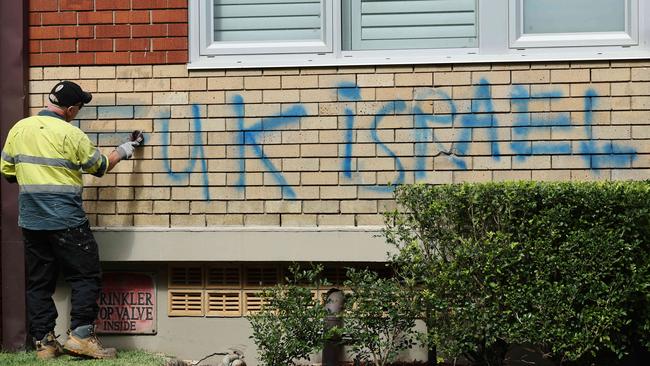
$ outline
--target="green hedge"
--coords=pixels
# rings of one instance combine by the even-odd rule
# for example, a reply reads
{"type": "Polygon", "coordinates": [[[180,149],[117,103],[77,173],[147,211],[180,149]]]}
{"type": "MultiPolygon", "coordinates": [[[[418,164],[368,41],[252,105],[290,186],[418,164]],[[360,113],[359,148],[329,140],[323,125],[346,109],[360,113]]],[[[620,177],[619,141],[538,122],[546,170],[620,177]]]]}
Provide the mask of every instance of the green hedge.
{"type": "Polygon", "coordinates": [[[463,356],[477,364],[500,365],[510,344],[532,344],[559,365],[571,361],[578,363],[610,357],[616,360],[637,349],[650,347],[650,184],[646,182],[560,183],[522,182],[431,186],[417,185],[397,187],[395,196],[400,208],[386,215],[385,237],[399,248],[399,253],[393,258],[400,272],[406,278],[419,283],[431,341],[437,345],[440,352],[451,357],[463,356]]]}

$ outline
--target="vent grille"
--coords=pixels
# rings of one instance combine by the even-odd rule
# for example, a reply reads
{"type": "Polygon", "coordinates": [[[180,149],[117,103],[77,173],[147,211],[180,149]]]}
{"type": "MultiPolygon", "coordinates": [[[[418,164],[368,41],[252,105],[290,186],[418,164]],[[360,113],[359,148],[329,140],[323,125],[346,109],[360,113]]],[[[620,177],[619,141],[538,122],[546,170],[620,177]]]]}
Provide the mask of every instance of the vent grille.
{"type": "Polygon", "coordinates": [[[269,299],[263,298],[261,292],[257,291],[244,291],[243,296],[244,294],[244,314],[247,315],[253,314],[259,312],[263,306],[269,303],[269,299]]]}
{"type": "Polygon", "coordinates": [[[327,282],[333,286],[342,286],[347,278],[346,277],[346,269],[341,267],[326,267],[323,272],[323,276],[327,281],[327,282]]]}
{"type": "Polygon", "coordinates": [[[320,301],[321,304],[325,304],[327,295],[327,290],[317,289],[312,289],[311,291],[312,299],[320,301]]]}
{"type": "Polygon", "coordinates": [[[206,271],[206,288],[241,288],[241,266],[209,266],[206,271]]]}
{"type": "Polygon", "coordinates": [[[203,271],[202,266],[198,265],[192,266],[174,266],[170,267],[169,272],[169,286],[172,288],[184,287],[185,288],[201,288],[203,284],[203,271]]]}
{"type": "MultiPolygon", "coordinates": [[[[262,297],[262,291],[276,285],[281,282],[284,266],[265,263],[249,263],[245,264],[229,263],[174,263],[169,265],[168,272],[168,316],[184,316],[239,317],[259,312],[269,300],[262,297]]],[[[343,286],[347,270],[343,264],[337,263],[325,267],[322,276],[326,278],[330,285],[311,289],[311,293],[314,299],[319,299],[322,303],[326,303],[326,294],[330,288],[337,288],[347,292],[343,286]]],[[[302,283],[303,286],[312,286],[308,283],[302,283]]]]}
{"type": "Polygon", "coordinates": [[[255,267],[247,267],[245,270],[246,276],[245,285],[249,287],[260,287],[271,286],[276,285],[279,281],[279,269],[274,266],[267,266],[265,267],[259,266],[255,267]]]}
{"type": "Polygon", "coordinates": [[[168,302],[169,304],[169,316],[204,316],[203,301],[203,291],[199,290],[170,290],[168,302]]]}
{"type": "Polygon", "coordinates": [[[206,292],[206,316],[238,317],[242,315],[242,310],[241,291],[223,291],[214,290],[206,292]]]}

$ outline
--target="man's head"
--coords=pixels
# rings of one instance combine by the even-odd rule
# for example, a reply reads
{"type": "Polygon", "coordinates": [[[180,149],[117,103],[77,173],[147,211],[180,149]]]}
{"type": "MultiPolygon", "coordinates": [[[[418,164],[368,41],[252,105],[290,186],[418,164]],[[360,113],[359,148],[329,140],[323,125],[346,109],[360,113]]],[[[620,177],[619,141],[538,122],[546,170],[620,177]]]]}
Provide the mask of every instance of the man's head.
{"type": "Polygon", "coordinates": [[[90,93],[83,91],[79,85],[70,81],[61,81],[54,86],[49,95],[49,100],[52,106],[56,108],[61,115],[66,121],[70,121],[74,119],[81,108],[92,100],[92,96],[90,93]]]}

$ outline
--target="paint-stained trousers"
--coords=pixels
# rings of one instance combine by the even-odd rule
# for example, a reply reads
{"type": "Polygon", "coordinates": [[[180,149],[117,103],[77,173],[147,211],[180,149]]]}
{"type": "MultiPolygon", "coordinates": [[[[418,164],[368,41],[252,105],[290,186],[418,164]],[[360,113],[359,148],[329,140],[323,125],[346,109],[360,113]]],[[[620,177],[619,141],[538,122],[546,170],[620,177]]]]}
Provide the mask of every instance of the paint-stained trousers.
{"type": "Polygon", "coordinates": [[[90,229],[88,222],[77,227],[62,230],[40,231],[22,229],[25,246],[27,274],[27,309],[30,335],[38,340],[42,339],[49,331],[53,332],[58,314],[52,296],[56,288],[57,278],[60,272],[71,287],[71,329],[84,325],[94,324],[98,311],[97,301],[101,288],[101,269],[99,259],[97,243],[90,229]]]}

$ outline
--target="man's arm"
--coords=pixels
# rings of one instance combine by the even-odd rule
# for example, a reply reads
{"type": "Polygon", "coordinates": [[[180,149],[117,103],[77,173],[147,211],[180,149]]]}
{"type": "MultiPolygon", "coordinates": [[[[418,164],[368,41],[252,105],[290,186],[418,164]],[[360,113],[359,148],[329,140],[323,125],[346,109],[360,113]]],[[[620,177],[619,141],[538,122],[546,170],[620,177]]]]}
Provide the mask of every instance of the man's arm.
{"type": "Polygon", "coordinates": [[[0,170],[3,177],[10,183],[16,183],[17,181],[15,167],[14,157],[9,153],[12,149],[11,148],[11,143],[7,142],[5,146],[0,155],[0,170]]]}
{"type": "Polygon", "coordinates": [[[117,150],[114,150],[109,154],[108,159],[108,166],[107,171],[110,171],[122,160],[117,150]]]}
{"type": "MultiPolygon", "coordinates": [[[[85,153],[88,158],[86,165],[83,167],[86,172],[98,177],[103,176],[106,172],[110,171],[121,161],[131,158],[136,147],[140,146],[141,143],[144,142],[144,137],[141,131],[134,131],[131,136],[131,140],[120,145],[107,156],[100,154],[98,149],[93,145],[87,137],[83,140],[87,149],[85,153]],[[94,152],[90,151],[94,148],[94,152]]],[[[83,152],[83,147],[80,146],[79,150],[83,152]]]]}

